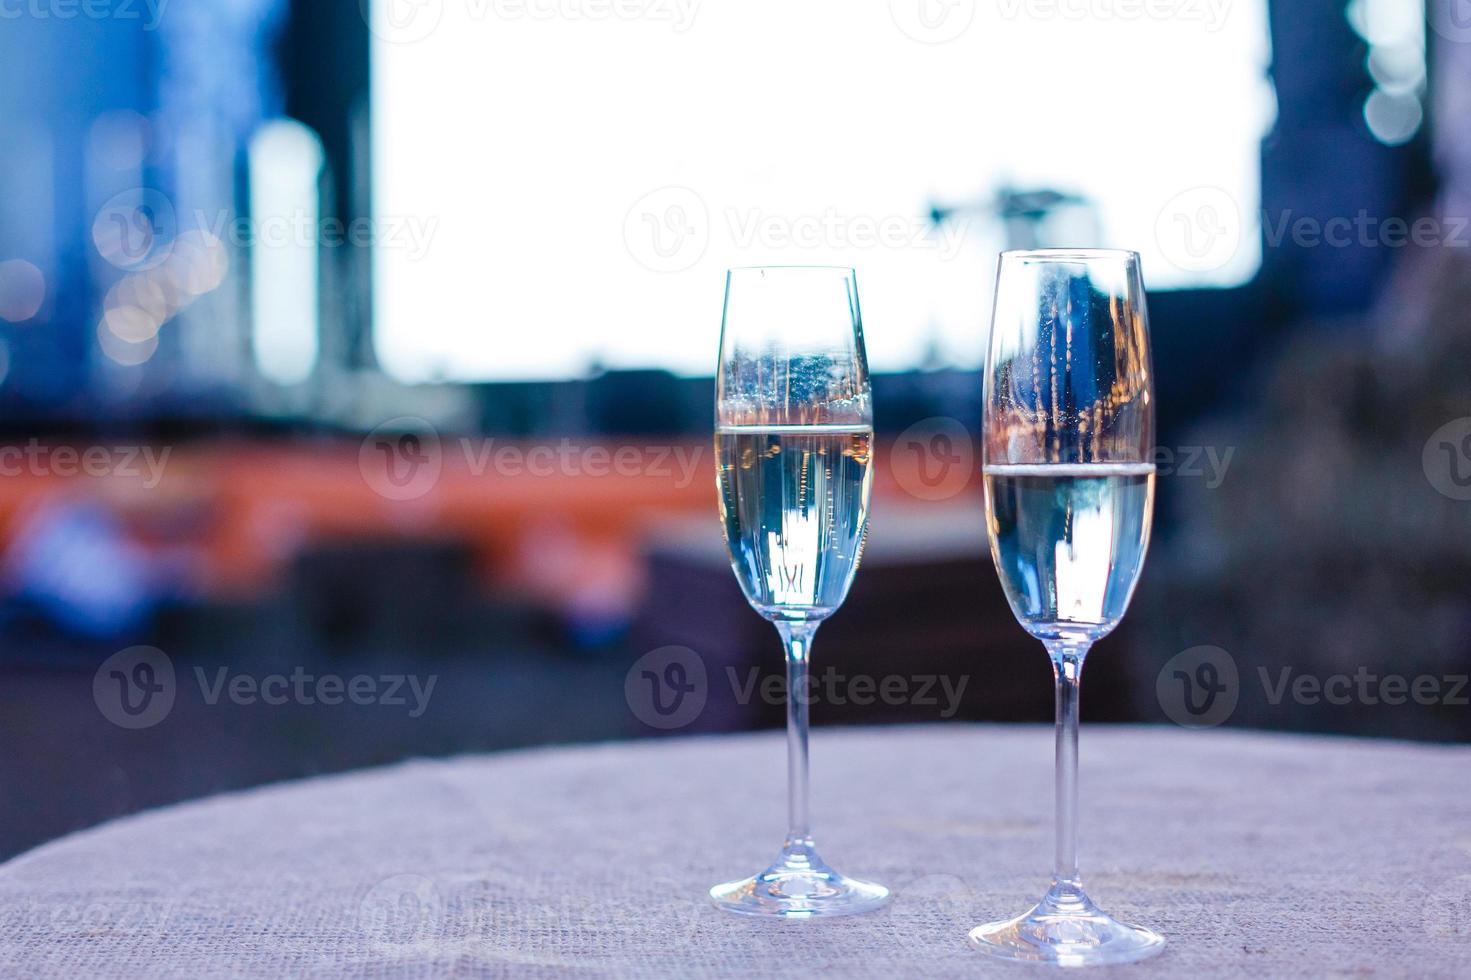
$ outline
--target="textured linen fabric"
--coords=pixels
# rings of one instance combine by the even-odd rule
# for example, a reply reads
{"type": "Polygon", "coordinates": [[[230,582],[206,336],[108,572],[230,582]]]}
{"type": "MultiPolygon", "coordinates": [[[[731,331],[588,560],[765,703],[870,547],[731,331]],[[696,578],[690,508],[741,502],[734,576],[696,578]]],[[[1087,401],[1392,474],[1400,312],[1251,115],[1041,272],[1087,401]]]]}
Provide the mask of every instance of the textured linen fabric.
{"type": "MultiPolygon", "coordinates": [[[[0,867],[0,974],[37,977],[622,976],[1020,976],[1037,968],[984,960],[965,945],[970,926],[1025,911],[1046,886],[1051,858],[1052,738],[1044,728],[949,725],[920,728],[817,730],[813,738],[814,812],[819,846],[834,867],[890,886],[896,896],[885,910],[857,917],[790,922],[753,921],[719,912],[704,899],[709,885],[753,873],[772,859],[784,833],[784,750],[779,734],[676,739],[426,761],[257,789],[137,815],[53,842],[0,867]]],[[[1404,976],[1461,978],[1471,973],[1471,749],[1311,737],[1085,725],[1082,743],[1082,864],[1093,897],[1115,916],[1160,930],[1171,944],[1155,961],[1100,971],[1142,977],[1404,976]]]]}

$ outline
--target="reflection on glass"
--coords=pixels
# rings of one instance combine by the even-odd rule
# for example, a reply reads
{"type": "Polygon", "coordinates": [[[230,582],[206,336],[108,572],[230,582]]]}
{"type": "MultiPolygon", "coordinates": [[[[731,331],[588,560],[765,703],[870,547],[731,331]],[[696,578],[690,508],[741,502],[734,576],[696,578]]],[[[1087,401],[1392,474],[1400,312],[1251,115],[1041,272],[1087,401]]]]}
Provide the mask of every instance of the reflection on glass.
{"type": "Polygon", "coordinates": [[[1100,910],[1084,891],[1076,856],[1078,711],[1082,667],[1091,644],[1114,628],[1125,613],[1147,550],[1154,491],[1153,420],[1147,316],[1136,254],[1102,250],[1003,252],[985,381],[984,482],[991,553],[1012,610],[1023,627],[1044,643],[1053,663],[1056,693],[1056,840],[1054,880],[1040,903],[1019,918],[978,926],[969,934],[973,947],[997,957],[1067,966],[1128,962],[1157,954],[1165,941],[1150,930],[1120,923],[1100,910]]]}
{"type": "Polygon", "coordinates": [[[865,540],[872,478],[872,411],[855,276],[850,269],[817,267],[739,269],[729,272],[718,374],[715,442],[720,512],[734,572],[751,606],[775,625],[787,648],[788,831],[780,856],[768,869],[750,878],[714,887],[710,894],[720,908],[737,913],[800,918],[849,914],[877,908],[889,899],[886,887],[844,877],[827,866],[815,848],[808,813],[808,668],[812,639],[819,625],[842,604],[856,572],[865,540]]]}

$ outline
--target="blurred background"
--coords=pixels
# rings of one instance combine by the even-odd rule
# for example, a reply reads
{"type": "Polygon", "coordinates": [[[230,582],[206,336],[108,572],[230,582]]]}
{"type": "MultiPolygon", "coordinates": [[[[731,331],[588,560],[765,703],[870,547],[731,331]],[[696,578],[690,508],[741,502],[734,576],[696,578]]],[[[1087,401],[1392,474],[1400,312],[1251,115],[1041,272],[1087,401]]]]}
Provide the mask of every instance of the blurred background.
{"type": "Polygon", "coordinates": [[[1007,610],[985,545],[976,439],[995,254],[1000,248],[1098,244],[1139,250],[1150,292],[1159,413],[1157,536],[1129,618],[1090,658],[1085,718],[1452,740],[1471,739],[1471,386],[1471,0],[1066,0],[813,2],[684,0],[0,0],[0,733],[0,857],[120,814],[212,792],[405,758],[548,743],[773,727],[782,721],[779,640],[739,593],[719,534],[709,438],[723,274],[729,265],[841,263],[859,270],[881,451],[868,553],[848,603],[817,638],[818,724],[1050,719],[1049,665],[1007,610]]]}

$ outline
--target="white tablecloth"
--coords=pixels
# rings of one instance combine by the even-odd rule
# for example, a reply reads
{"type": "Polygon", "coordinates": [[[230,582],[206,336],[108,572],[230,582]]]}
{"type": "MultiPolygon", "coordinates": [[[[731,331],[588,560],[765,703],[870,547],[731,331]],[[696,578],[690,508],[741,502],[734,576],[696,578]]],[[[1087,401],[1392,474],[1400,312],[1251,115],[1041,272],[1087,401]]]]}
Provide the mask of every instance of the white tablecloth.
{"type": "MultiPolygon", "coordinates": [[[[889,884],[896,898],[879,913],[838,920],[759,923],[717,912],[703,897],[710,884],[755,872],[773,856],[783,833],[784,751],[778,734],[668,740],[429,761],[257,789],[134,816],[53,842],[0,867],[0,972],[7,976],[75,977],[337,976],[813,976],[1018,976],[1035,968],[984,961],[965,946],[970,925],[1023,911],[1047,884],[1051,841],[1051,732],[1043,728],[948,725],[904,729],[817,730],[813,738],[814,802],[819,846],[840,871],[889,884]]],[[[1163,957],[1123,969],[1138,977],[1467,976],[1471,961],[1471,749],[1243,733],[1084,726],[1082,866],[1094,897],[1117,917],[1155,927],[1171,942],[1163,957]]]]}

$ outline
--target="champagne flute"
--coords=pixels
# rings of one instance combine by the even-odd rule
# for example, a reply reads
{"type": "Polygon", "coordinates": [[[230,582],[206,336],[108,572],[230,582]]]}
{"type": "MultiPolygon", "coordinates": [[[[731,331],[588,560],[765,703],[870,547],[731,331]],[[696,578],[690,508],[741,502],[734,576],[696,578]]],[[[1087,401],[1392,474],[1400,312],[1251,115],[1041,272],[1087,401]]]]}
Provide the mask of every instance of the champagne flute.
{"type": "Polygon", "coordinates": [[[719,907],[737,913],[800,918],[858,913],[882,906],[890,895],[885,887],[844,877],[827,866],[814,848],[808,813],[808,664],[813,637],[819,625],[842,604],[856,571],[865,541],[872,477],[872,408],[855,273],[850,269],[826,267],[756,267],[728,272],[716,393],[715,447],[720,510],[732,567],[750,604],[776,627],[786,647],[787,685],[788,833],[778,860],[754,877],[713,887],[709,893],[719,907]]]}
{"type": "Polygon", "coordinates": [[[1137,254],[1124,250],[1049,250],[1002,252],[986,368],[983,467],[988,533],[993,559],[1013,613],[1028,632],[1043,642],[1052,660],[1056,687],[1055,868],[1051,887],[1038,905],[1018,918],[979,926],[969,933],[973,947],[999,957],[1069,966],[1130,962],[1159,953],[1165,940],[1150,930],[1117,922],[1096,907],[1083,889],[1076,858],[1077,764],[1080,676],[1089,647],[1119,624],[1131,597],[1148,547],[1154,489],[1152,384],[1146,307],[1137,254]]]}

